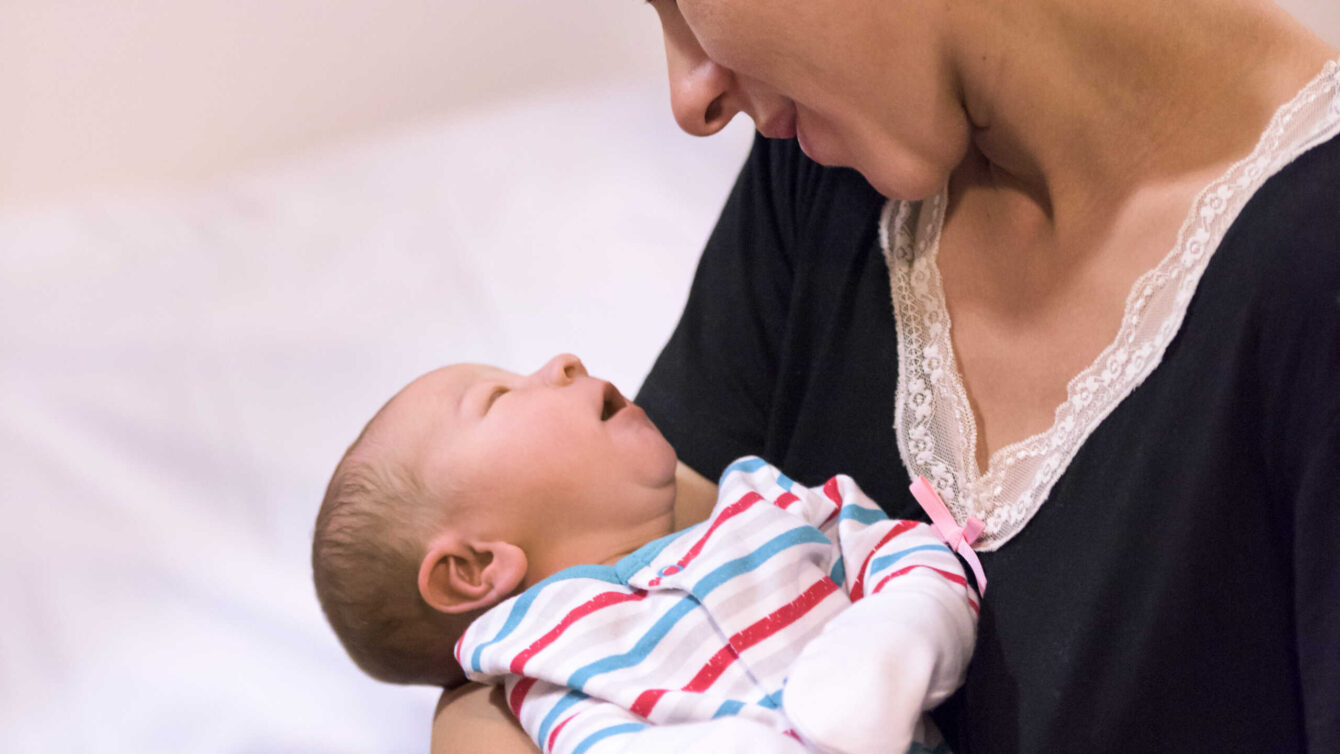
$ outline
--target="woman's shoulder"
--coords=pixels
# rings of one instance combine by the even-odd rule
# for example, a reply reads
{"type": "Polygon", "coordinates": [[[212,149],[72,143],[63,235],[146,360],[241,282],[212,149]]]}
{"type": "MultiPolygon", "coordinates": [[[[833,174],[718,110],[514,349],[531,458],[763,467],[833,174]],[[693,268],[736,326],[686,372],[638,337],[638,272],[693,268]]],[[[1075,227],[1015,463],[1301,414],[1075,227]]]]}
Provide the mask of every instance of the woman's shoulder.
{"type": "Polygon", "coordinates": [[[1246,203],[1211,259],[1191,306],[1199,311],[1199,329],[1220,355],[1240,352],[1266,394],[1269,404],[1290,415],[1289,426],[1307,425],[1340,411],[1340,384],[1334,377],[1340,366],[1340,136],[1335,136],[1303,152],[1264,182],[1246,203]]]}
{"type": "Polygon", "coordinates": [[[1340,315],[1340,195],[1340,134],[1303,152],[1263,183],[1238,215],[1215,256],[1236,271],[1235,277],[1259,303],[1269,303],[1276,314],[1293,313],[1305,317],[1340,315]]]}

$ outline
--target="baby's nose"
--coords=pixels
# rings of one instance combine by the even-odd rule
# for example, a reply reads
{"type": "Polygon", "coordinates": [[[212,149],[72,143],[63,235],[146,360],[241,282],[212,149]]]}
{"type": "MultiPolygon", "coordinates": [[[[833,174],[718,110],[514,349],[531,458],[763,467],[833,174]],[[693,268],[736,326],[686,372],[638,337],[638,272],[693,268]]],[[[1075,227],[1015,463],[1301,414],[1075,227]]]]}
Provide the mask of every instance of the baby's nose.
{"type": "Polygon", "coordinates": [[[549,360],[536,374],[546,383],[556,385],[567,385],[579,377],[587,376],[588,372],[579,358],[575,355],[564,353],[556,356],[549,360]]]}

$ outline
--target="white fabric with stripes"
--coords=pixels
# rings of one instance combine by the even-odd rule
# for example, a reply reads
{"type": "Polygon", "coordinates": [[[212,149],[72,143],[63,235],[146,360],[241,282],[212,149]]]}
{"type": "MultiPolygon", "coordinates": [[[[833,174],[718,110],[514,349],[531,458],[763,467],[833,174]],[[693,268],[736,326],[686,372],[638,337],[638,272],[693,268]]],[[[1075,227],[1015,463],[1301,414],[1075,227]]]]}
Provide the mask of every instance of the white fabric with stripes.
{"type": "MultiPolygon", "coordinates": [[[[866,595],[933,591],[945,611],[956,611],[974,626],[978,601],[956,558],[926,524],[891,520],[846,476],[835,477],[819,488],[802,487],[760,459],[749,456],[731,465],[721,477],[719,501],[708,521],[648,544],[613,566],[580,566],[559,572],[496,607],[472,624],[457,646],[457,656],[473,681],[505,684],[509,703],[527,732],[545,752],[682,751],[690,740],[694,751],[737,750],[730,742],[748,739],[750,751],[805,750],[782,708],[782,691],[795,658],[829,621],[866,595]]],[[[953,663],[965,664],[972,651],[972,630],[946,641],[953,663]]],[[[910,625],[925,626],[924,616],[909,616],[910,625]]],[[[847,681],[835,668],[832,685],[847,681]]],[[[872,637],[871,652],[880,650],[878,637],[872,637]]]]}

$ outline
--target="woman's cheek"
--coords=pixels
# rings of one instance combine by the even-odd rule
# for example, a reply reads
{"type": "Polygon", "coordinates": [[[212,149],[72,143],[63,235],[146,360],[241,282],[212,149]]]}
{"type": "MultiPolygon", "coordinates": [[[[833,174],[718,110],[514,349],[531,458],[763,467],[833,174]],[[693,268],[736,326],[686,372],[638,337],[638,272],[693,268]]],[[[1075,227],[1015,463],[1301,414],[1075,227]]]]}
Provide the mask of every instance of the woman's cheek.
{"type": "Polygon", "coordinates": [[[766,40],[758,32],[756,25],[749,23],[749,14],[744,7],[755,0],[679,0],[678,10],[706,54],[717,64],[736,70],[748,64],[748,55],[741,54],[766,40]]]}

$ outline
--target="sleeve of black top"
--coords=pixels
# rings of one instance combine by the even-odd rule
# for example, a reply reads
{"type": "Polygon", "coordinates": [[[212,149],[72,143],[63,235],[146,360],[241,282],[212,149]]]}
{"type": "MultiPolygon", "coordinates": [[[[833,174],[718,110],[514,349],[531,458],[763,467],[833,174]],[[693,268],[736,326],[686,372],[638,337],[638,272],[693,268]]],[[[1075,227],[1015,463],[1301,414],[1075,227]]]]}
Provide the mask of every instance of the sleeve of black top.
{"type": "Polygon", "coordinates": [[[788,143],[757,138],[700,260],[685,309],[676,328],[645,381],[636,399],[665,435],[683,462],[713,481],[730,461],[742,455],[762,452],[766,433],[770,401],[777,379],[778,352],[789,309],[792,275],[792,250],[796,235],[795,201],[797,160],[788,143]]]}
{"type": "Polygon", "coordinates": [[[1335,138],[1281,173],[1270,195],[1269,232],[1259,251],[1270,263],[1262,276],[1268,296],[1264,307],[1268,314],[1261,335],[1271,410],[1264,426],[1271,470],[1281,487],[1291,494],[1295,628],[1304,718],[1309,751],[1340,751],[1340,583],[1340,421],[1340,138],[1335,138]]]}
{"type": "Polygon", "coordinates": [[[1308,179],[1299,204],[1312,211],[1295,223],[1290,257],[1301,266],[1294,271],[1290,294],[1279,306],[1288,313],[1280,318],[1292,324],[1283,339],[1296,335],[1295,353],[1285,357],[1294,371],[1292,421],[1299,450],[1293,524],[1296,628],[1306,731],[1309,751],[1340,751],[1340,139],[1329,145],[1330,169],[1308,179]]]}
{"type": "Polygon", "coordinates": [[[1331,417],[1326,433],[1303,468],[1298,484],[1295,506],[1295,549],[1294,556],[1296,631],[1306,733],[1309,751],[1340,751],[1340,604],[1336,601],[1340,592],[1340,469],[1340,413],[1331,417]]]}

